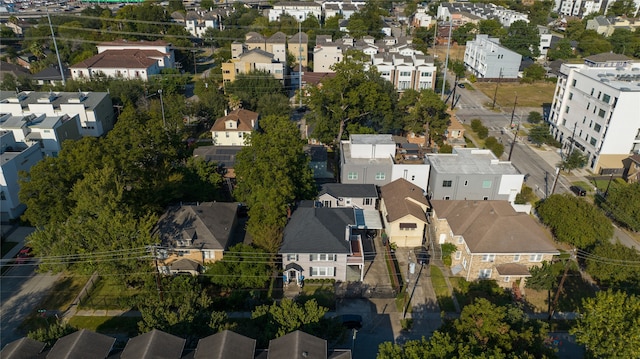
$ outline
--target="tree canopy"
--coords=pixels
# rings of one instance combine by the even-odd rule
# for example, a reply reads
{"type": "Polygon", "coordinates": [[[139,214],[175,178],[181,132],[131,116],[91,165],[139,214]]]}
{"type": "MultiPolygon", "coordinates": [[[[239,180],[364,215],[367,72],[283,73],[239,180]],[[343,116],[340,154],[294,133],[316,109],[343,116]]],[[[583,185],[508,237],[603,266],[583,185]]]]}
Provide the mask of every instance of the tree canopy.
{"type": "Polygon", "coordinates": [[[405,131],[412,132],[419,134],[423,133],[427,136],[428,140],[427,144],[430,146],[433,140],[439,145],[443,143],[445,132],[450,123],[449,114],[446,112],[447,106],[433,90],[425,89],[415,94],[415,101],[413,105],[408,107],[404,120],[403,128],[405,131]]]}
{"type": "Polygon", "coordinates": [[[543,201],[538,202],[536,209],[541,221],[551,229],[555,237],[558,241],[570,244],[579,248],[588,248],[599,240],[607,240],[613,236],[613,227],[610,221],[600,210],[590,203],[581,198],[578,198],[570,194],[555,194],[550,196],[543,201]]]}
{"type": "Polygon", "coordinates": [[[617,242],[614,244],[608,241],[599,241],[591,251],[581,252],[581,257],[586,264],[587,272],[603,284],[610,286],[636,288],[640,282],[640,253],[634,248],[630,248],[617,242]]]}
{"type": "Polygon", "coordinates": [[[640,183],[632,183],[634,184],[625,185],[611,186],[607,194],[606,200],[600,203],[601,207],[612,214],[616,221],[636,232],[640,232],[640,202],[640,183]]]}
{"type": "MultiPolygon", "coordinates": [[[[284,88],[281,82],[265,71],[260,71],[256,70],[245,74],[238,74],[235,81],[225,84],[225,90],[227,94],[237,96],[241,102],[241,107],[253,111],[258,110],[260,100],[266,96],[272,96],[278,94],[284,94],[284,88]]],[[[262,105],[262,110],[266,107],[262,105]]]]}
{"type": "Polygon", "coordinates": [[[208,266],[205,275],[210,278],[210,281],[225,288],[241,288],[245,289],[258,288],[264,288],[271,276],[271,264],[270,254],[264,251],[245,244],[238,244],[226,250],[223,258],[208,266]]]}
{"type": "Polygon", "coordinates": [[[565,170],[570,173],[574,169],[583,168],[587,163],[587,157],[579,150],[574,148],[571,152],[560,164],[563,170],[565,170]]]}
{"type": "Polygon", "coordinates": [[[539,51],[540,39],[536,24],[528,23],[522,20],[519,20],[512,23],[508,30],[506,35],[501,40],[502,45],[518,53],[524,57],[537,58],[540,53],[539,51]]]}
{"type": "Polygon", "coordinates": [[[598,292],[595,298],[587,298],[583,300],[583,309],[574,327],[569,332],[575,336],[577,342],[586,346],[587,352],[596,358],[630,358],[636,356],[640,351],[640,300],[637,296],[609,290],[598,292]]]}

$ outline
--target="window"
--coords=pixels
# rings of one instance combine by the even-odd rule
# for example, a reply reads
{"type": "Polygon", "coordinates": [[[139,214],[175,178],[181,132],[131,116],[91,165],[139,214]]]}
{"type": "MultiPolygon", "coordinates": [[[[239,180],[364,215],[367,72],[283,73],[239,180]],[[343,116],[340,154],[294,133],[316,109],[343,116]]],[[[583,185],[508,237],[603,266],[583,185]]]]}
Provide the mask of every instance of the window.
{"type": "Polygon", "coordinates": [[[400,76],[406,76],[404,77],[409,76],[412,74],[409,72],[402,71],[401,73],[400,71],[400,76]]]}
{"type": "Polygon", "coordinates": [[[412,175],[411,178],[412,181],[416,180],[415,179],[415,175],[412,175]]]}
{"type": "Polygon", "coordinates": [[[450,180],[447,180],[443,181],[442,187],[452,187],[452,181],[450,180]]]}
{"type": "Polygon", "coordinates": [[[606,111],[602,109],[601,108],[598,112],[598,116],[602,118],[604,118],[606,113],[606,111]]]}
{"type": "Polygon", "coordinates": [[[484,196],[483,199],[483,200],[487,200],[490,198],[488,196],[484,196]]]}
{"type": "Polygon", "coordinates": [[[509,282],[510,280],[510,276],[505,276],[503,280],[505,281],[503,282],[509,282]]]}
{"type": "Polygon", "coordinates": [[[287,254],[287,261],[297,261],[298,259],[298,255],[296,254],[287,254]]]}
{"type": "Polygon", "coordinates": [[[458,244],[462,244],[463,242],[463,237],[459,236],[457,238],[457,242],[458,244]]]}
{"type": "Polygon", "coordinates": [[[570,109],[570,108],[568,105],[565,110],[565,113],[569,113],[570,109]]]}
{"type": "Polygon", "coordinates": [[[495,254],[484,254],[482,257],[482,262],[493,262],[495,259],[495,254]]]}
{"type": "Polygon", "coordinates": [[[0,200],[6,200],[6,195],[4,191],[0,191],[0,200]]]}
{"type": "Polygon", "coordinates": [[[421,72],[421,76],[424,77],[430,77],[432,76],[431,72],[421,72]]]}
{"type": "Polygon", "coordinates": [[[571,91],[569,94],[569,100],[572,100],[573,96],[573,94],[571,91]]]}
{"type": "Polygon", "coordinates": [[[218,137],[218,133],[216,132],[214,132],[214,137],[217,138],[218,137]]]}
{"type": "Polygon", "coordinates": [[[491,277],[492,271],[491,269],[483,269],[479,271],[479,279],[486,279],[491,277]]]}
{"type": "Polygon", "coordinates": [[[229,132],[225,132],[226,136],[226,138],[229,138],[230,137],[230,133],[229,132]]]}
{"type": "Polygon", "coordinates": [[[491,188],[492,184],[492,181],[490,180],[484,180],[482,186],[482,188],[488,189],[486,188],[491,188]]]}
{"type": "Polygon", "coordinates": [[[592,88],[590,93],[591,97],[594,93],[594,88],[592,88]]]}
{"type": "Polygon", "coordinates": [[[335,261],[336,255],[334,254],[310,254],[310,261],[335,261]]]}
{"type": "Polygon", "coordinates": [[[332,203],[332,202],[328,200],[324,200],[326,201],[323,201],[323,207],[325,207],[330,208],[332,203]]]}
{"type": "Polygon", "coordinates": [[[412,231],[417,229],[417,224],[415,223],[400,223],[399,226],[400,230],[403,231],[412,231]]]}
{"type": "Polygon", "coordinates": [[[608,104],[610,100],[610,96],[608,94],[604,94],[602,98],[602,101],[608,104]]]}
{"type": "Polygon", "coordinates": [[[238,136],[239,138],[243,138],[243,132],[238,132],[238,136]]]}
{"type": "Polygon", "coordinates": [[[596,138],[594,138],[592,137],[590,141],[590,144],[595,147],[597,143],[597,142],[596,138]]]}
{"type": "Polygon", "coordinates": [[[590,107],[590,103],[588,103],[586,109],[588,110],[590,107]]]}
{"type": "Polygon", "coordinates": [[[519,262],[520,260],[520,254],[515,254],[513,258],[513,262],[519,262]]]}
{"type": "Polygon", "coordinates": [[[311,276],[334,276],[335,271],[335,267],[312,267],[310,268],[311,276]]]}
{"type": "Polygon", "coordinates": [[[468,180],[465,180],[464,182],[464,186],[468,186],[468,180]]]}
{"type": "Polygon", "coordinates": [[[531,256],[530,254],[529,261],[532,262],[538,262],[542,261],[542,254],[532,254],[531,256]]]}
{"type": "Polygon", "coordinates": [[[377,172],[375,176],[375,179],[378,180],[385,180],[385,176],[386,177],[384,172],[377,172]]]}
{"type": "Polygon", "coordinates": [[[602,92],[600,91],[599,90],[597,98],[600,99],[602,92]]]}
{"type": "Polygon", "coordinates": [[[467,259],[465,258],[463,258],[463,262],[462,265],[463,263],[463,268],[465,268],[466,270],[467,264],[467,259]]]}
{"type": "Polygon", "coordinates": [[[573,79],[572,82],[572,86],[574,86],[575,88],[576,84],[576,79],[573,79]]]}
{"type": "Polygon", "coordinates": [[[348,175],[348,180],[357,180],[358,178],[358,173],[356,172],[349,172],[348,175]]]}
{"type": "Polygon", "coordinates": [[[446,196],[445,195],[444,200],[450,200],[450,196],[446,196]]]}
{"type": "Polygon", "coordinates": [[[601,129],[601,125],[596,123],[594,126],[594,131],[598,132],[599,133],[601,129]]]}
{"type": "Polygon", "coordinates": [[[456,251],[455,255],[455,259],[458,260],[460,260],[462,253],[461,251],[456,251]]]}
{"type": "Polygon", "coordinates": [[[363,201],[363,205],[372,205],[373,203],[372,199],[370,198],[364,198],[363,201]]]}

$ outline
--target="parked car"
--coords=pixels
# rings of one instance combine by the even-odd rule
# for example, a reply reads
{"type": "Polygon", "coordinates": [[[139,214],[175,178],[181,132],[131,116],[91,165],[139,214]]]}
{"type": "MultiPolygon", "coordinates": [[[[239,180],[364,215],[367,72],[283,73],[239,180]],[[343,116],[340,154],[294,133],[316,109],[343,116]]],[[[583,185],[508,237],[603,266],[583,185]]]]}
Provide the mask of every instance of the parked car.
{"type": "Polygon", "coordinates": [[[421,265],[429,264],[429,258],[430,258],[429,254],[427,250],[423,245],[422,247],[418,247],[414,250],[416,255],[417,263],[421,265]]]}
{"type": "Polygon", "coordinates": [[[575,195],[580,196],[586,196],[586,190],[579,186],[572,185],[574,186],[570,186],[570,189],[575,195]]]}
{"type": "Polygon", "coordinates": [[[464,83],[459,83],[458,86],[460,88],[465,88],[465,87],[464,83]]]}
{"type": "Polygon", "coordinates": [[[22,264],[26,262],[28,258],[33,257],[32,248],[28,246],[24,246],[17,254],[15,263],[18,264],[22,264]]]}
{"type": "Polygon", "coordinates": [[[348,329],[353,329],[360,330],[362,327],[362,316],[354,314],[345,314],[338,317],[343,326],[348,329]]]}

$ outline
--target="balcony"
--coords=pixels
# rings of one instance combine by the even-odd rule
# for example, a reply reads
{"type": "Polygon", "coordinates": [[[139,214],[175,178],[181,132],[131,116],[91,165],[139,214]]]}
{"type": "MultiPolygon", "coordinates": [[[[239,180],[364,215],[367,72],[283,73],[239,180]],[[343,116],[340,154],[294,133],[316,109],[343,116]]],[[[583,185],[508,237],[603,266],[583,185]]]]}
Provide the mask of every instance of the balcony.
{"type": "Polygon", "coordinates": [[[364,265],[364,257],[362,241],[360,235],[351,235],[349,240],[352,254],[347,256],[347,265],[364,265]]]}

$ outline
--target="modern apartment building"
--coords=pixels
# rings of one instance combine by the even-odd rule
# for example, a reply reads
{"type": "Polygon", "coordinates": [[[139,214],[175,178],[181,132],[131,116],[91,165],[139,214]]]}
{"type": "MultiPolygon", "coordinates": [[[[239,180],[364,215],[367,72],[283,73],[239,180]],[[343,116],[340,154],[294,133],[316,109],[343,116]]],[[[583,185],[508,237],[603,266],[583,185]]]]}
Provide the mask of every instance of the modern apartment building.
{"type": "Polygon", "coordinates": [[[464,57],[465,66],[479,79],[517,79],[522,56],[519,54],[500,45],[499,38],[492,38],[484,34],[477,34],[475,40],[467,41],[464,57]]]}
{"type": "Polygon", "coordinates": [[[622,160],[633,154],[640,154],[640,63],[634,63],[624,55],[605,53],[585,58],[584,64],[563,64],[560,70],[549,119],[552,135],[561,142],[564,156],[577,148],[588,158],[587,167],[596,173],[608,168],[622,168],[622,160]]]}
{"type": "Polygon", "coordinates": [[[405,56],[398,53],[380,53],[373,56],[372,60],[373,64],[381,74],[381,77],[391,82],[398,91],[402,92],[408,89],[413,89],[418,91],[424,89],[435,89],[435,78],[437,70],[433,57],[417,54],[410,56],[405,56]]]}

